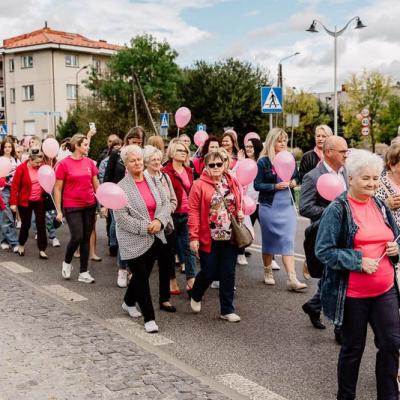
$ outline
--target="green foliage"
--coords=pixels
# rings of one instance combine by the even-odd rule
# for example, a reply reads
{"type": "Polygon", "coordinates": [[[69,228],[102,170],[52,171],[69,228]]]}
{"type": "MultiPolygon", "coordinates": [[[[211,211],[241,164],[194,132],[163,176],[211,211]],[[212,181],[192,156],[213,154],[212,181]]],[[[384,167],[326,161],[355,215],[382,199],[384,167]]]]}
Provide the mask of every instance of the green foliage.
{"type": "Polygon", "coordinates": [[[378,121],[380,129],[380,133],[379,140],[384,143],[389,144],[394,137],[397,136],[398,130],[400,126],[400,97],[395,95],[389,95],[387,107],[384,108],[381,113],[378,121]]]}
{"type": "MultiPolygon", "coordinates": [[[[306,150],[314,147],[315,126],[322,124],[328,124],[331,120],[328,107],[323,105],[316,97],[311,94],[303,92],[297,93],[292,89],[287,89],[284,99],[284,117],[286,122],[286,114],[291,113],[300,114],[300,123],[298,128],[295,128],[293,145],[306,150]]],[[[287,132],[290,139],[291,128],[287,128],[287,132]]]]}
{"type": "Polygon", "coordinates": [[[184,80],[181,88],[182,104],[190,108],[192,113],[192,121],[187,130],[194,130],[195,124],[202,122],[206,124],[208,133],[221,134],[224,127],[233,127],[241,138],[250,131],[256,131],[266,136],[268,121],[268,116],[261,113],[260,104],[260,86],[267,86],[271,83],[268,71],[255,67],[249,63],[232,59],[211,64],[198,60],[193,67],[184,71],[184,80]]]}
{"type": "Polygon", "coordinates": [[[348,101],[343,107],[343,119],[346,124],[344,130],[344,134],[351,142],[356,143],[361,142],[361,123],[356,117],[365,106],[369,109],[370,119],[370,134],[368,137],[374,153],[376,140],[381,134],[381,129],[379,121],[383,111],[387,106],[390,92],[390,79],[375,71],[371,72],[364,71],[362,76],[352,75],[349,81],[345,83],[348,101]]]}

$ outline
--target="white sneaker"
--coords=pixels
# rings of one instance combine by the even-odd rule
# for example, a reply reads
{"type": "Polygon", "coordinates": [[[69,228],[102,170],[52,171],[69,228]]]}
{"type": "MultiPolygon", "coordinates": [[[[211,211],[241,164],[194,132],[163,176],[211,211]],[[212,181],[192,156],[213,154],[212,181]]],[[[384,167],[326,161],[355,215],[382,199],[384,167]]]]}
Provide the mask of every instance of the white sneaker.
{"type": "Polygon", "coordinates": [[[72,272],[73,268],[72,264],[69,264],[64,261],[63,260],[62,267],[62,277],[65,279],[70,279],[71,275],[71,270],[72,272]]]}
{"type": "Polygon", "coordinates": [[[22,224],[21,220],[17,220],[16,225],[16,229],[20,229],[22,224]]]}
{"type": "Polygon", "coordinates": [[[34,236],[34,240],[37,240],[38,236],[36,233],[34,236]]]}
{"type": "Polygon", "coordinates": [[[248,263],[245,255],[243,254],[241,254],[237,256],[237,264],[242,265],[248,265],[248,263]]]}
{"type": "Polygon", "coordinates": [[[19,246],[18,245],[14,247],[13,248],[13,253],[18,253],[19,249],[19,246]]]}
{"type": "Polygon", "coordinates": [[[220,282],[218,281],[213,281],[210,286],[212,289],[219,289],[220,285],[220,282]]]}
{"type": "Polygon", "coordinates": [[[201,310],[201,302],[198,302],[192,299],[190,301],[190,305],[193,312],[195,313],[199,313],[201,310]]]}
{"type": "Polygon", "coordinates": [[[126,288],[128,285],[128,271],[125,269],[119,269],[118,272],[117,283],[118,287],[122,288],[126,288]]]}
{"type": "Polygon", "coordinates": [[[141,312],[137,310],[136,306],[129,306],[124,302],[122,305],[122,309],[126,311],[132,318],[138,318],[142,316],[141,312]]]}
{"type": "Polygon", "coordinates": [[[0,244],[1,249],[6,250],[10,248],[10,246],[8,245],[9,244],[4,242],[0,244]]]}
{"type": "Polygon", "coordinates": [[[271,264],[272,266],[272,270],[278,270],[282,269],[280,267],[275,260],[272,260],[271,264]]]}
{"type": "Polygon", "coordinates": [[[86,272],[82,273],[79,274],[78,279],[79,282],[88,283],[94,283],[95,281],[95,280],[90,274],[87,270],[86,272]]]}
{"type": "Polygon", "coordinates": [[[61,246],[60,241],[56,238],[55,237],[52,241],[52,246],[55,247],[59,247],[61,246]]]}
{"type": "Polygon", "coordinates": [[[227,320],[226,321],[234,323],[235,322],[240,322],[241,318],[237,314],[233,313],[229,313],[231,314],[222,315],[219,317],[223,320],[227,320]]]}
{"type": "Polygon", "coordinates": [[[153,320],[146,322],[144,325],[145,331],[148,333],[157,333],[159,328],[158,327],[154,320],[153,320]]]}

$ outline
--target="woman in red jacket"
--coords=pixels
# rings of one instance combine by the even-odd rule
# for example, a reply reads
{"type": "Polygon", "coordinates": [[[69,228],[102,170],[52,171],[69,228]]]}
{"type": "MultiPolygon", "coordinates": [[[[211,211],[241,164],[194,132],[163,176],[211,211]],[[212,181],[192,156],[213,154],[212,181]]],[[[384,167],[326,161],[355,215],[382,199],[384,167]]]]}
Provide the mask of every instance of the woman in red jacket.
{"type": "Polygon", "coordinates": [[[43,190],[38,181],[38,169],[43,163],[43,154],[40,147],[33,146],[29,150],[29,159],[17,167],[11,186],[10,207],[13,212],[17,212],[17,206],[21,220],[21,227],[19,235],[19,239],[18,252],[20,256],[24,256],[24,246],[28,238],[32,217],[32,210],[35,214],[37,230],[37,245],[39,249],[39,257],[46,260],[48,257],[45,252],[47,245],[47,241],[45,215],[45,209],[43,197],[43,190]]]}
{"type": "Polygon", "coordinates": [[[220,280],[220,288],[219,292],[221,311],[221,319],[231,322],[239,322],[240,318],[236,313],[233,305],[236,261],[238,248],[231,241],[231,215],[237,216],[238,221],[242,221],[244,217],[241,207],[242,198],[238,181],[224,169],[224,155],[220,149],[205,155],[205,162],[206,167],[198,180],[194,182],[189,198],[189,223],[190,249],[200,257],[201,271],[197,274],[191,294],[191,309],[197,313],[201,311],[201,299],[212,281],[220,280]]]}

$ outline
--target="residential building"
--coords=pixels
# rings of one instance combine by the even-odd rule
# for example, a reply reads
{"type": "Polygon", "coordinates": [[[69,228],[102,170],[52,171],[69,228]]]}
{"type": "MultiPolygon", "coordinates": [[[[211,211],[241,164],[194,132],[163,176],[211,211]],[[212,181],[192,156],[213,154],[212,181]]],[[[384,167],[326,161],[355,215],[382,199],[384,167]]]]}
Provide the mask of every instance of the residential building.
{"type": "Polygon", "coordinates": [[[69,107],[77,102],[77,96],[87,96],[91,93],[81,84],[93,68],[104,74],[107,61],[121,46],[110,44],[104,40],[94,41],[79,34],[57,31],[49,28],[46,23],[45,27],[36,31],[3,40],[3,45],[0,49],[0,125],[4,122],[8,127],[8,132],[17,137],[36,135],[43,138],[49,133],[54,134],[60,116],[65,120],[69,107]],[[4,114],[1,120],[3,110],[4,114]]]}

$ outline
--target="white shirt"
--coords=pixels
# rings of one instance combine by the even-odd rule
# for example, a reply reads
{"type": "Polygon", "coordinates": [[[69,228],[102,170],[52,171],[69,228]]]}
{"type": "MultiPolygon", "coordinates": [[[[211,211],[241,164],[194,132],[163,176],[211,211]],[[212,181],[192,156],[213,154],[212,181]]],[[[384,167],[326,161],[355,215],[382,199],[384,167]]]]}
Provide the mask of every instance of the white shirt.
{"type": "Polygon", "coordinates": [[[341,181],[343,185],[343,187],[345,191],[347,190],[347,186],[346,181],[344,177],[344,168],[342,167],[340,168],[338,172],[337,172],[330,167],[324,160],[323,163],[326,169],[327,169],[329,173],[337,175],[337,176],[341,181]]]}

